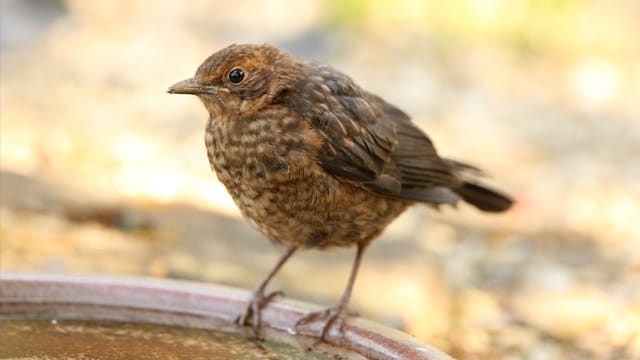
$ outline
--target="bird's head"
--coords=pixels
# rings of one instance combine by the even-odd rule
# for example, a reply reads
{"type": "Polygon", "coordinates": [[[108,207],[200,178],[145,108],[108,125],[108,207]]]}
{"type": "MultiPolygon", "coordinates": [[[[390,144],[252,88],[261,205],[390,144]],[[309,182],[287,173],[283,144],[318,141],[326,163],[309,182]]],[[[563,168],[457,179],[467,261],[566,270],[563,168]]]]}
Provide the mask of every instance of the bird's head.
{"type": "Polygon", "coordinates": [[[198,96],[212,115],[218,116],[228,113],[244,116],[249,116],[254,112],[263,108],[288,91],[295,82],[300,66],[298,62],[288,54],[271,45],[231,45],[211,55],[199,66],[194,77],[178,82],[169,88],[168,92],[174,94],[192,94],[198,96]]]}

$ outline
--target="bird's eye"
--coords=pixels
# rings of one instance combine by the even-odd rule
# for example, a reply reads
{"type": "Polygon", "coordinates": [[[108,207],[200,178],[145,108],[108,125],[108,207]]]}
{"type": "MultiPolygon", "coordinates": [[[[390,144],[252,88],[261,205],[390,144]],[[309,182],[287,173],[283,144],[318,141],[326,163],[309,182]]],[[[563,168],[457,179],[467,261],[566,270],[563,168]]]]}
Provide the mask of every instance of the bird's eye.
{"type": "Polygon", "coordinates": [[[240,83],[244,78],[245,74],[243,70],[239,68],[235,68],[231,70],[227,76],[230,82],[236,84],[240,83]]]}

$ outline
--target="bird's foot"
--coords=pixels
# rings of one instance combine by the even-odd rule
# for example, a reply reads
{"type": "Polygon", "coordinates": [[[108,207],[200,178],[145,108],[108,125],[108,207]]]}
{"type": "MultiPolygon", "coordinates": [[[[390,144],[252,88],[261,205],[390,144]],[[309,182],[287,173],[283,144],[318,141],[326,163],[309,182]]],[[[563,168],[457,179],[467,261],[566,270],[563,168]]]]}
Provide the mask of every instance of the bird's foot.
{"type": "Polygon", "coordinates": [[[259,330],[261,323],[261,310],[271,301],[276,297],[285,295],[282,291],[276,291],[266,294],[266,296],[261,289],[254,292],[248,302],[244,312],[237,317],[234,322],[240,326],[251,325],[253,330],[254,335],[257,339],[259,336],[259,330]]]}
{"type": "Polygon", "coordinates": [[[330,308],[325,310],[309,313],[300,318],[294,325],[295,331],[300,326],[312,323],[316,321],[323,321],[322,329],[319,336],[314,343],[313,347],[325,341],[332,328],[335,328],[338,332],[340,337],[342,336],[344,320],[347,314],[346,308],[339,306],[334,308],[330,308]]]}

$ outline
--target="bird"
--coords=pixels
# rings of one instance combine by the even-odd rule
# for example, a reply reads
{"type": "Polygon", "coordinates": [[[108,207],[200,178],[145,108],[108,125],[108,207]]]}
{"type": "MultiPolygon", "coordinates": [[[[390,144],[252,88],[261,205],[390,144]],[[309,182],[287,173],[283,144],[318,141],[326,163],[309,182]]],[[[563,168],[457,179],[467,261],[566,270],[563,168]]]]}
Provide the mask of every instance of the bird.
{"type": "Polygon", "coordinates": [[[341,333],[355,281],[365,250],[395,218],[412,205],[422,203],[435,207],[464,201],[482,211],[495,213],[508,210],[514,202],[511,196],[482,184],[482,171],[471,165],[439,156],[432,141],[402,110],[356,84],[352,78],[328,65],[300,59],[270,44],[232,44],[212,54],[197,68],[194,76],[170,86],[167,93],[196,95],[209,113],[205,134],[206,150],[210,166],[230,194],[242,214],[263,234],[274,243],[284,247],[284,252],[273,267],[256,287],[236,323],[242,326],[250,326],[257,335],[261,325],[261,310],[282,292],[266,292],[268,284],[285,263],[299,250],[356,247],[356,253],[346,286],[337,305],[327,310],[307,313],[296,322],[296,327],[316,321],[323,322],[316,342],[324,342],[333,327],[341,333]]]}

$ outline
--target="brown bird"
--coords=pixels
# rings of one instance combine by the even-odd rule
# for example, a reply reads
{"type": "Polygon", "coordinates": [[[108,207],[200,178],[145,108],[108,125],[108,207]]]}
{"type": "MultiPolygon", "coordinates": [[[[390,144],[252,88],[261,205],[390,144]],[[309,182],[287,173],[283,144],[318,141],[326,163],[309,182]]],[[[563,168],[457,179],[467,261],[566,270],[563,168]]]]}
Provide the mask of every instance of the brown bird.
{"type": "Polygon", "coordinates": [[[252,324],[257,334],[260,324],[260,310],[280,292],[264,293],[268,283],[285,262],[299,249],[356,246],[357,252],[346,288],[337,306],[322,312],[310,313],[298,321],[297,325],[320,319],[325,322],[318,340],[322,342],[334,324],[340,330],[364,250],[383,229],[409,206],[417,202],[435,205],[454,204],[462,200],[483,211],[498,212],[507,210],[513,203],[509,197],[485,186],[468,175],[481,172],[472,166],[440,157],[429,138],[400,109],[358,86],[351,78],[329,66],[300,60],[271,45],[232,45],[213,54],[200,65],[194,77],[177,83],[169,88],[168,93],[198,95],[209,113],[205,141],[209,162],[245,217],[249,218],[260,232],[276,243],[287,247],[281,258],[256,288],[244,312],[236,321],[241,325],[252,324]]]}

